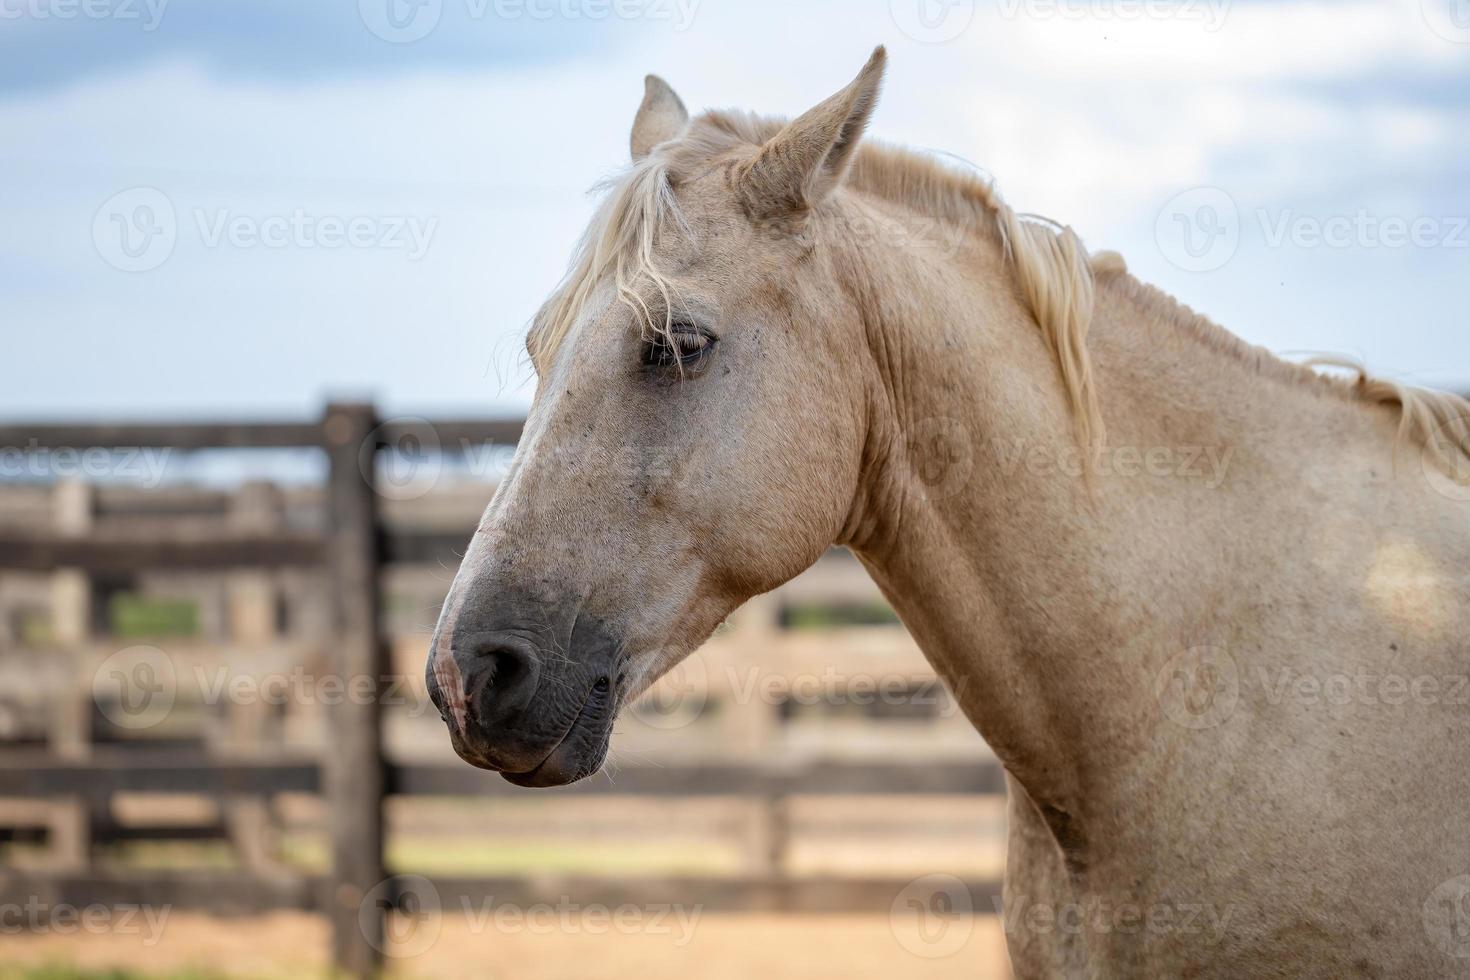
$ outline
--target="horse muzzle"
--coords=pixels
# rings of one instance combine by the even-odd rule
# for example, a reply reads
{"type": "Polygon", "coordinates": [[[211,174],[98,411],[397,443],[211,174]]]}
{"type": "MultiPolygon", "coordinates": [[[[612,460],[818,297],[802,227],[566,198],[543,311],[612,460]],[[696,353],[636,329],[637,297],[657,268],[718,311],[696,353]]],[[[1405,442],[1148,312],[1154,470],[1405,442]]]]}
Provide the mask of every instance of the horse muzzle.
{"type": "Polygon", "coordinates": [[[477,767],[499,773],[517,785],[541,787],[568,784],[597,772],[606,758],[617,705],[617,679],[613,669],[612,645],[574,627],[570,635],[541,625],[486,628],[477,624],[440,624],[450,638],[436,637],[426,671],[429,696],[449,729],[453,748],[462,759],[477,767]]]}

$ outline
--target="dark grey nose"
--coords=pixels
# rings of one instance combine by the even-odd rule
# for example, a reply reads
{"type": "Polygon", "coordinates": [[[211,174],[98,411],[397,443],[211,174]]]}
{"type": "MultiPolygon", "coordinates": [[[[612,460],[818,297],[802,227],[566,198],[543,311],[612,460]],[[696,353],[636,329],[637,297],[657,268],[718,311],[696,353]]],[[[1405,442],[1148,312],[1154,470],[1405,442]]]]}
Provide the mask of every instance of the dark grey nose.
{"type": "Polygon", "coordinates": [[[614,679],[618,677],[617,643],[602,622],[584,613],[581,604],[516,601],[508,589],[485,587],[486,600],[456,602],[433,640],[427,671],[428,693],[447,724],[455,751],[474,766],[500,772],[521,785],[559,785],[595,772],[605,757],[618,702],[614,679]]]}
{"type": "Polygon", "coordinates": [[[448,726],[457,749],[485,767],[508,772],[524,771],[534,767],[546,753],[536,726],[527,724],[541,676],[541,657],[533,645],[519,637],[491,634],[455,637],[450,657],[452,664],[436,663],[432,656],[427,671],[428,694],[448,726]]]}

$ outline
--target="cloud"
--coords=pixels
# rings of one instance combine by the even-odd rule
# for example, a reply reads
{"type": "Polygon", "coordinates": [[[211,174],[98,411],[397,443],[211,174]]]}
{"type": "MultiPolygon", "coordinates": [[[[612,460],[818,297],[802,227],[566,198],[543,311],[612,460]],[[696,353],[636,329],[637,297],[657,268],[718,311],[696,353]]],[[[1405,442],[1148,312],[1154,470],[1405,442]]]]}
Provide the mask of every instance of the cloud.
{"type": "Polygon", "coordinates": [[[618,16],[545,17],[563,0],[129,0],[0,0],[0,87],[9,95],[103,77],[161,62],[187,61],[219,75],[256,79],[309,82],[343,77],[394,76],[426,69],[465,69],[557,61],[625,42],[634,25],[618,16]]]}
{"type": "Polygon", "coordinates": [[[1013,205],[1073,223],[1092,246],[1122,249],[1135,270],[1253,341],[1282,349],[1340,349],[1364,354],[1380,370],[1431,380],[1470,381],[1470,332],[1454,322],[1470,251],[1308,248],[1265,243],[1256,211],[1321,219],[1365,208],[1380,216],[1469,214],[1470,62],[1425,26],[1416,3],[1234,3],[1219,30],[1168,18],[1128,22],[1001,15],[981,4],[968,30],[944,45],[905,36],[889,2],[710,0],[684,8],[693,20],[630,18],[466,19],[466,0],[445,0],[434,30],[417,42],[390,43],[371,33],[353,4],[173,0],[156,32],[121,41],[106,34],[118,25],[0,21],[0,127],[7,181],[0,185],[0,307],[13,363],[67,364],[65,379],[21,370],[0,394],[3,411],[313,410],[325,392],[374,390],[391,409],[523,407],[530,395],[520,354],[524,325],[557,280],[593,205],[584,191],[626,161],[628,127],[648,70],[666,75],[691,107],[731,104],[791,116],[845,84],[878,40],[889,43],[892,64],[875,134],[948,151],[985,166],[1013,205]],[[1208,274],[1171,266],[1155,237],[1155,220],[1168,199],[1192,186],[1225,187],[1244,217],[1239,254],[1208,274]],[[132,187],[156,187],[175,210],[179,240],[159,267],[132,275],[109,266],[92,238],[99,207],[132,187]],[[244,244],[204,233],[224,219],[267,231],[300,212],[308,219],[414,218],[435,228],[421,260],[390,248],[244,244]],[[36,50],[16,38],[44,37],[36,50]]]}

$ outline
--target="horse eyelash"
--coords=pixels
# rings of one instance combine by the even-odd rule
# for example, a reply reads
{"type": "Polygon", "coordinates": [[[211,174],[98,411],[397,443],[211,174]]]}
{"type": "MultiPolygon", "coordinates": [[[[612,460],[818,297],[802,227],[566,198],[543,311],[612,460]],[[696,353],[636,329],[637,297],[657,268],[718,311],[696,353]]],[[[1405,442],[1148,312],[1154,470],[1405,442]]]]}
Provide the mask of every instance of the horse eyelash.
{"type": "Polygon", "coordinates": [[[695,366],[707,356],[717,340],[711,332],[691,323],[675,323],[669,330],[657,332],[644,339],[642,359],[644,366],[652,369],[679,368],[681,374],[687,368],[695,366]],[[699,337],[703,342],[697,350],[687,354],[681,339],[699,337]]]}

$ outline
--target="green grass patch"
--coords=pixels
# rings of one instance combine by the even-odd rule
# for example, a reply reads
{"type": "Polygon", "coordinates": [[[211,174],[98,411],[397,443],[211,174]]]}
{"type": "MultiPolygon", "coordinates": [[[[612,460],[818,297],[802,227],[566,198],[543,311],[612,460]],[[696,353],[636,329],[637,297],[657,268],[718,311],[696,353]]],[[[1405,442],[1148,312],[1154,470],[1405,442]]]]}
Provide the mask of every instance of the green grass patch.
{"type": "MultiPolygon", "coordinates": [[[[713,846],[698,841],[633,843],[626,840],[583,841],[516,839],[489,841],[475,837],[390,837],[385,852],[385,864],[393,873],[492,875],[498,874],[577,873],[593,875],[676,874],[736,874],[743,868],[738,848],[713,846]]],[[[287,835],[282,842],[282,860],[304,871],[324,871],[327,866],[327,841],[319,835],[287,835]]]]}
{"type": "Polygon", "coordinates": [[[896,625],[900,623],[898,616],[887,604],[880,602],[863,602],[859,603],[797,603],[786,605],[781,612],[781,623],[787,629],[800,631],[829,629],[849,627],[867,627],[896,625]]]}
{"type": "Polygon", "coordinates": [[[98,863],[107,868],[164,871],[179,871],[195,869],[230,870],[239,866],[232,844],[223,840],[183,840],[175,841],[159,840],[155,841],[131,841],[112,845],[98,851],[98,863]]]}
{"type": "MultiPolygon", "coordinates": [[[[581,840],[525,838],[488,839],[471,836],[390,835],[385,851],[385,864],[394,873],[507,875],[549,873],[601,875],[670,874],[739,874],[744,866],[740,846],[692,840],[634,842],[624,838],[581,840]]],[[[194,869],[231,870],[239,863],[228,841],[134,841],[103,848],[98,855],[98,865],[109,870],[181,871],[194,869]]],[[[324,833],[288,832],[280,838],[278,856],[283,863],[303,873],[325,873],[329,866],[329,841],[324,833]]],[[[0,973],[0,980],[12,979],[0,973]]]]}
{"type": "Polygon", "coordinates": [[[197,605],[193,600],[151,597],[127,593],[120,593],[111,597],[108,604],[108,615],[112,633],[121,639],[139,639],[173,637],[190,637],[198,635],[200,629],[197,605]]]}

